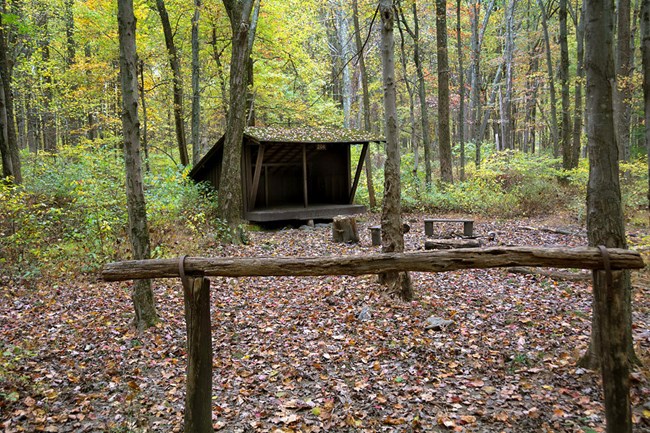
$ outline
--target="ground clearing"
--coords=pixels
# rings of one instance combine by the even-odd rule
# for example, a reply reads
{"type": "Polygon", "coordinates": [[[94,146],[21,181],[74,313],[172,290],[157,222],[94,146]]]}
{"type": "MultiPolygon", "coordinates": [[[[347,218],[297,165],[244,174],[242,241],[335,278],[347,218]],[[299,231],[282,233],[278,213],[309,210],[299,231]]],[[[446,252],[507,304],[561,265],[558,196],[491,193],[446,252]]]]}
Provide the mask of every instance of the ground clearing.
{"type": "MultiPolygon", "coordinates": [[[[213,279],[214,425],[222,431],[356,431],[577,432],[602,431],[603,413],[598,375],[575,367],[575,361],[588,343],[590,320],[590,284],[582,282],[559,281],[495,269],[412,275],[420,299],[408,304],[384,299],[372,277],[264,278],[213,279]],[[454,321],[444,331],[425,330],[425,320],[432,315],[454,321]],[[358,318],[362,311],[371,315],[365,321],[358,318]]],[[[177,431],[181,430],[184,392],[185,336],[179,280],[161,280],[154,283],[162,320],[159,326],[139,336],[128,327],[131,311],[127,284],[104,284],[87,279],[74,282],[42,281],[28,288],[10,283],[0,291],[0,424],[5,432],[42,430],[51,432],[102,431],[122,432],[177,431]]],[[[360,223],[361,245],[351,246],[331,243],[328,228],[251,233],[251,244],[240,249],[224,248],[202,241],[208,255],[265,256],[359,254],[374,252],[367,227],[377,223],[376,216],[360,223]]],[[[497,233],[486,245],[586,245],[584,229],[557,221],[524,220],[513,222],[475,221],[475,234],[497,233]],[[555,227],[565,234],[529,228],[555,227]]],[[[647,366],[634,372],[632,399],[637,431],[650,431],[650,300],[647,274],[635,275],[634,343],[647,366]]],[[[409,250],[423,246],[423,216],[410,216],[411,231],[405,236],[409,250]]],[[[442,236],[459,227],[436,227],[442,236]]]]}

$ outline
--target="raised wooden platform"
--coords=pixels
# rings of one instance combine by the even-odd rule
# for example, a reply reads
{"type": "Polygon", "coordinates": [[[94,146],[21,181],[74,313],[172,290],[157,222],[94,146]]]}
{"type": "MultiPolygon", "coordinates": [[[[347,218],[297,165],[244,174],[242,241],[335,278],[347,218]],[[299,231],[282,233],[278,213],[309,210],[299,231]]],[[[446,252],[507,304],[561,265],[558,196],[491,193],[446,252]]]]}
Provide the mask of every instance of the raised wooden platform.
{"type": "Polygon", "coordinates": [[[252,222],[264,222],[290,220],[332,219],[339,215],[352,215],[365,213],[366,209],[364,205],[336,204],[330,204],[322,205],[314,204],[306,207],[302,206],[284,206],[253,210],[245,213],[245,219],[252,222]]]}

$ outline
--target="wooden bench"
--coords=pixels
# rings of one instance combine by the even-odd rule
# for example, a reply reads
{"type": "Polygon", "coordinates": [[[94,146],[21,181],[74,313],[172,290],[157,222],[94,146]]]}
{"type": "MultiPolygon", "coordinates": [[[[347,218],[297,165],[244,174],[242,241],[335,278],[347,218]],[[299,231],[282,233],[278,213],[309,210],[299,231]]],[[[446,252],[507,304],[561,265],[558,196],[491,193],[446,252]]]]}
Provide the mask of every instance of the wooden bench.
{"type": "Polygon", "coordinates": [[[467,219],[424,219],[424,223],[425,235],[429,237],[433,236],[433,223],[463,223],[464,236],[471,237],[473,236],[473,225],[474,221],[467,219]]]}

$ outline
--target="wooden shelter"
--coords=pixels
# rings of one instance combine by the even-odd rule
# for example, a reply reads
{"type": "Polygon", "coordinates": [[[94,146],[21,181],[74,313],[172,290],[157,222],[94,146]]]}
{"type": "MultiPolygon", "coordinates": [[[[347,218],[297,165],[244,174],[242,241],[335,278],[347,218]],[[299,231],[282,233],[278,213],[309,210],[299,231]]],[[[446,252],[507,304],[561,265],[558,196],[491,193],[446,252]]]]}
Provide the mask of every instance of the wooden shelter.
{"type": "MultiPolygon", "coordinates": [[[[245,130],[242,146],[242,187],[244,196],[243,217],[247,220],[257,222],[291,220],[330,219],[338,215],[350,215],[365,212],[365,206],[353,204],[355,195],[369,143],[384,141],[365,132],[343,129],[324,129],[300,128],[294,129],[249,127],[245,130]],[[363,145],[352,179],[351,145],[363,145]]],[[[224,136],[192,169],[189,175],[196,182],[207,181],[218,190],[222,163],[224,136]]]]}

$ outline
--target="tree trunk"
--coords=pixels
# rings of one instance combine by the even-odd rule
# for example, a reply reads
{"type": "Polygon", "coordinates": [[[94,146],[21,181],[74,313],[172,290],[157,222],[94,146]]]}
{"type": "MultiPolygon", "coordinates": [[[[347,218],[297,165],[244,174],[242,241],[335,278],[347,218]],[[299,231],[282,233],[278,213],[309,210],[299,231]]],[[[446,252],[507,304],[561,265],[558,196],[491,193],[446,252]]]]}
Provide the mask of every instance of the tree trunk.
{"type": "MultiPolygon", "coordinates": [[[[491,95],[486,107],[486,110],[481,121],[480,126],[478,130],[479,136],[482,137],[485,135],[489,119],[490,119],[492,107],[494,107],[497,95],[500,89],[500,83],[504,65],[500,64],[497,69],[494,79],[493,79],[491,95]]],[[[480,152],[479,148],[477,148],[477,152],[480,152]]]]}
{"type": "Polygon", "coordinates": [[[574,168],[573,162],[571,135],[570,103],[569,84],[569,64],[567,20],[567,0],[560,0],[559,18],[560,22],[560,31],[559,35],[560,49],[560,68],[559,77],[561,85],[561,101],[562,109],[561,132],[561,144],[563,163],[563,168],[567,170],[574,168]]]}
{"type": "Polygon", "coordinates": [[[336,32],[340,49],[341,65],[341,96],[344,119],[343,124],[344,128],[350,128],[350,121],[352,98],[351,84],[352,82],[348,60],[350,57],[349,36],[349,23],[344,8],[346,2],[339,0],[335,6],[336,32]]]}
{"type": "Polygon", "coordinates": [[[650,0],[642,0],[641,5],[641,51],[643,67],[643,106],[645,110],[645,133],[646,159],[648,163],[648,223],[650,223],[650,0]]]}
{"type": "MultiPolygon", "coordinates": [[[[57,143],[55,117],[53,110],[53,95],[51,74],[45,68],[48,66],[44,66],[41,71],[43,78],[42,90],[43,96],[42,111],[41,113],[43,149],[47,152],[57,152],[57,143]]],[[[43,33],[38,43],[41,53],[41,59],[44,65],[48,65],[50,61],[49,30],[48,31],[49,19],[47,11],[41,11],[37,24],[43,33]]]]}
{"type": "Polygon", "coordinates": [[[580,0],[581,5],[580,9],[576,11],[576,18],[575,22],[576,32],[576,77],[574,91],[575,94],[573,132],[572,155],[572,167],[577,167],[579,162],[581,146],[581,142],[583,122],[583,90],[584,68],[584,30],[585,32],[584,16],[585,0],[580,0]]]}
{"type": "Polygon", "coordinates": [[[437,67],[438,77],[438,136],[441,176],[442,182],[453,183],[452,154],[451,149],[449,120],[450,122],[449,109],[449,69],[447,41],[446,4],[446,0],[436,0],[436,34],[438,63],[437,67]]]}
{"type": "Polygon", "coordinates": [[[513,92],[513,61],[515,45],[515,36],[513,20],[514,20],[514,12],[515,0],[507,0],[505,7],[505,25],[506,29],[505,36],[504,56],[505,60],[505,85],[506,89],[503,107],[503,138],[504,148],[509,149],[514,149],[514,139],[512,114],[513,110],[512,106],[513,92]]]}
{"type": "MultiPolygon", "coordinates": [[[[353,19],[356,47],[358,55],[358,60],[360,71],[360,75],[362,90],[363,111],[364,131],[371,132],[370,106],[370,100],[368,86],[368,78],[365,64],[364,47],[361,40],[358,9],[358,0],[353,0],[353,19]]],[[[369,204],[371,209],[376,208],[376,200],[372,173],[371,150],[369,146],[365,159],[365,168],[366,180],[369,197],[369,204]]]]}
{"type": "Polygon", "coordinates": [[[465,90],[463,60],[463,53],[461,31],[461,0],[457,0],[456,7],[456,22],[458,67],[459,85],[459,99],[458,122],[458,138],[460,146],[460,180],[465,181],[465,131],[466,127],[465,114],[465,90]]]}
{"type": "Polygon", "coordinates": [[[229,110],[228,104],[229,102],[228,93],[225,76],[224,75],[224,68],[221,61],[221,57],[227,46],[221,49],[217,48],[217,29],[216,24],[213,24],[212,29],[212,40],[209,42],[212,46],[212,55],[217,67],[217,76],[218,76],[223,114],[224,119],[227,119],[229,110]]]}
{"type": "Polygon", "coordinates": [[[200,126],[200,74],[199,51],[200,47],[199,38],[199,22],[200,16],[201,0],[195,0],[194,3],[195,8],[192,20],[191,42],[192,50],[192,97],[191,120],[192,161],[193,166],[197,164],[201,157],[200,126]]]}
{"type": "MultiPolygon", "coordinates": [[[[22,183],[22,176],[20,154],[14,121],[14,117],[12,85],[12,75],[8,50],[8,31],[5,31],[5,26],[0,16],[0,78],[2,82],[3,91],[4,95],[2,108],[4,121],[2,134],[6,142],[6,147],[10,157],[12,169],[13,182],[17,184],[22,183]]],[[[3,9],[6,13],[6,6],[3,1],[3,9]]]]}
{"type": "Polygon", "coordinates": [[[246,64],[248,85],[247,86],[247,99],[246,103],[248,112],[246,123],[247,126],[255,126],[256,123],[255,96],[253,88],[254,84],[254,68],[253,70],[254,63],[252,57],[252,48],[253,48],[261,4],[261,1],[257,1],[254,6],[252,14],[249,32],[248,43],[249,56],[246,64]]]}
{"type": "MultiPolygon", "coordinates": [[[[603,245],[608,248],[626,248],[626,242],[619,179],[618,152],[614,124],[612,85],[615,81],[613,50],[613,19],[612,2],[608,0],[589,0],[586,6],[586,59],[587,91],[587,114],[589,118],[588,143],[590,167],[587,195],[587,224],[589,243],[593,247],[603,245]]],[[[623,433],[632,431],[629,391],[629,361],[632,354],[630,283],[629,271],[612,272],[608,269],[604,272],[595,272],[593,285],[594,301],[592,325],[592,348],[600,360],[605,398],[606,428],[607,433],[623,433]]]]}
{"type": "Polygon", "coordinates": [[[142,148],[144,153],[144,157],[145,167],[146,172],[150,172],[150,167],[148,147],[148,119],[145,92],[144,67],[144,61],[141,60],[139,64],[140,66],[139,71],[140,69],[140,96],[142,107],[143,120],[142,141],[142,148]]]}
{"type": "Polygon", "coordinates": [[[546,6],[543,4],[543,0],[537,0],[542,16],[542,23],[544,35],[546,58],[550,95],[550,106],[551,120],[550,129],[552,144],[553,154],[555,157],[559,156],[559,137],[556,107],[557,104],[556,99],[555,83],[553,67],[551,55],[550,38],[548,28],[548,22],[546,10],[546,6]]]}
{"type": "Polygon", "coordinates": [[[402,13],[402,20],[408,33],[412,38],[414,43],[413,48],[414,63],[415,63],[418,80],[418,88],[420,107],[422,138],[424,150],[425,168],[425,178],[426,188],[430,190],[432,179],[432,167],[431,163],[432,157],[432,145],[430,135],[430,128],[428,110],[428,105],[426,101],[426,91],[422,61],[421,60],[421,52],[419,44],[419,23],[417,11],[417,3],[413,2],[412,7],[412,11],[414,22],[412,31],[402,13]]]}
{"type": "MultiPolygon", "coordinates": [[[[138,115],[138,95],[136,35],[136,21],[133,10],[133,0],[118,0],[118,7],[119,47],[120,51],[120,75],[122,91],[122,115],[123,145],[126,175],[126,187],[129,229],[129,238],[134,259],[139,260],[150,258],[150,246],[143,187],[140,152],[139,122],[138,115]]],[[[157,317],[150,280],[142,280],[134,283],[132,297],[135,309],[135,324],[140,329],[152,326],[157,321],[157,317]]]]}
{"type": "Polygon", "coordinates": [[[476,150],[475,159],[476,168],[480,167],[481,157],[481,142],[484,136],[479,132],[481,121],[481,100],[480,96],[481,88],[480,56],[483,39],[489,19],[495,4],[495,0],[491,0],[486,8],[484,18],[481,26],[479,28],[480,8],[481,0],[473,0],[472,4],[471,23],[472,32],[471,39],[471,68],[469,121],[471,128],[471,140],[474,142],[476,150]]]}
{"type": "Polygon", "coordinates": [[[237,1],[233,0],[222,0],[230,20],[232,35],[232,50],[230,70],[230,106],[228,112],[224,145],[224,149],[219,196],[219,215],[229,225],[234,242],[241,243],[241,235],[239,227],[243,211],[243,199],[241,166],[243,133],[246,123],[246,101],[248,78],[246,68],[252,46],[249,42],[249,37],[255,37],[248,32],[255,29],[250,24],[254,0],[237,1]]]}
{"type": "Polygon", "coordinates": [[[617,134],[617,140],[619,152],[619,158],[626,161],[630,159],[630,129],[632,86],[631,80],[633,71],[632,62],[631,31],[631,11],[630,0],[617,0],[616,22],[617,26],[616,61],[616,83],[614,95],[614,104],[615,122],[617,134]]]}
{"type": "Polygon", "coordinates": [[[12,161],[12,154],[9,148],[6,131],[7,117],[6,117],[4,89],[0,87],[0,154],[2,158],[2,181],[14,182],[14,165],[12,161]]]}
{"type": "Polygon", "coordinates": [[[170,64],[173,76],[173,100],[174,104],[173,109],[177,144],[179,151],[181,165],[186,166],[189,164],[189,159],[185,134],[185,127],[183,111],[183,89],[180,65],[171,27],[165,5],[164,0],[156,0],[156,4],[160,17],[170,64]]]}
{"type": "MultiPolygon", "coordinates": [[[[401,219],[400,161],[399,134],[399,129],[396,102],[396,86],[394,70],[394,38],[393,34],[395,8],[392,0],[379,0],[379,11],[382,19],[381,34],[382,75],[384,90],[384,96],[386,151],[384,190],[384,195],[381,220],[382,224],[382,252],[403,252],[404,244],[401,219]]],[[[409,275],[405,272],[389,272],[381,276],[382,282],[386,285],[388,293],[397,295],[404,300],[409,300],[413,298],[413,291],[409,275]]]]}

